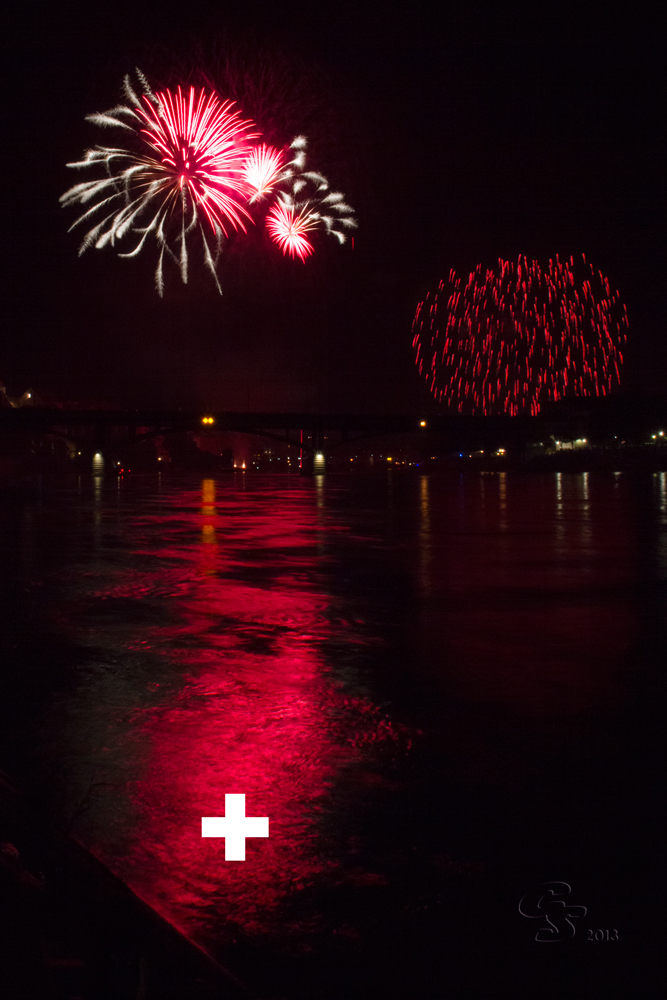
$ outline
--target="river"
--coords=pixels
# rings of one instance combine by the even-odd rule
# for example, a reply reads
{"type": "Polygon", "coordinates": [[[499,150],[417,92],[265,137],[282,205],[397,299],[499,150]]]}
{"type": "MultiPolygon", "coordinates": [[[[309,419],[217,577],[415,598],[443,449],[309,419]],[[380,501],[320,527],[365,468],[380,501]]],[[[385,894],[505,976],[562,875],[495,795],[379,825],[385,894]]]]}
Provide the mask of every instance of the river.
{"type": "Polygon", "coordinates": [[[217,478],[151,476],[34,478],[6,492],[0,532],[3,621],[2,752],[4,764],[44,801],[57,822],[181,931],[247,980],[259,996],[279,1000],[355,1000],[362,997],[491,997],[499,983],[545,997],[612,995],[619,982],[639,983],[657,862],[655,746],[664,659],[667,564],[667,474],[480,473],[421,476],[391,471],[377,475],[297,477],[236,473],[217,478]],[[270,836],[246,841],[246,862],[225,861],[224,839],[201,837],[201,817],[222,816],[229,793],[245,794],[247,816],[269,817],[270,836]],[[559,883],[549,922],[535,908],[547,882],[559,883]],[[587,908],[563,923],[566,905],[587,908]]]}

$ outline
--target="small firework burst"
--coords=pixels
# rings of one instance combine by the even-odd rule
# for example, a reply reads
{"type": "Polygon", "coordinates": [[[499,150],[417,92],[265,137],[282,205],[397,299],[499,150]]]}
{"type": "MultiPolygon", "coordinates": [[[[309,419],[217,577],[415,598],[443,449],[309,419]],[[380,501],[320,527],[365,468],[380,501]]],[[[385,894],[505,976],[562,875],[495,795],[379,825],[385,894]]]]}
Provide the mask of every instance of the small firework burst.
{"type": "Polygon", "coordinates": [[[349,230],[357,227],[352,208],[345,203],[343,194],[331,191],[328,181],[321,173],[305,169],[307,140],[302,135],[294,139],[290,147],[294,154],[280,178],[280,189],[277,194],[278,204],[269,214],[267,226],[272,237],[285,252],[303,259],[313,251],[313,246],[304,234],[310,230],[321,229],[337,238],[340,243],[344,243],[349,230]]]}
{"type": "Polygon", "coordinates": [[[313,214],[302,210],[298,211],[292,206],[280,200],[270,211],[267,220],[267,228],[273,240],[278,244],[285,254],[296,256],[303,260],[313,252],[313,246],[305,234],[319,226],[319,219],[313,214]]]}
{"type": "Polygon", "coordinates": [[[282,152],[272,147],[263,144],[251,150],[244,164],[243,176],[248,189],[252,192],[250,198],[251,203],[264,198],[270,194],[280,179],[283,160],[282,152]]]}

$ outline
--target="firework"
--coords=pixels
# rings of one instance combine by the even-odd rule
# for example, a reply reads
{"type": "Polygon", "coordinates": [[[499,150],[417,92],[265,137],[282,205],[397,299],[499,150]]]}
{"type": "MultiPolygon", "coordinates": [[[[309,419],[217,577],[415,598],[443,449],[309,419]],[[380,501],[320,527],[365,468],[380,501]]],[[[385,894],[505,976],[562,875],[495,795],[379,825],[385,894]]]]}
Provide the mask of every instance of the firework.
{"type": "Polygon", "coordinates": [[[97,126],[122,130],[127,146],[95,146],[79,161],[67,165],[75,169],[102,168],[103,176],[74,185],[60,199],[63,206],[80,205],[85,209],[71,228],[92,223],[81,244],[80,253],[92,246],[99,248],[135,243],[118,256],[135,257],[151,238],[157,242],[159,253],[155,284],[163,295],[165,257],[178,264],[183,282],[188,279],[189,245],[198,238],[206,264],[220,290],[217,267],[223,240],[234,233],[245,233],[254,220],[250,207],[263,201],[270,235],[285,252],[304,259],[314,249],[303,233],[318,227],[344,241],[344,230],[356,225],[342,195],[330,192],[327,181],[319,174],[305,171],[305,139],[299,136],[285,152],[255,141],[261,136],[253,122],[244,119],[231,101],[222,101],[214,91],[194,88],[153,92],[143,74],[137,71],[144,92],[139,99],[128,76],[124,82],[125,102],[104,113],[87,116],[97,126]]]}
{"type": "Polygon", "coordinates": [[[273,240],[278,244],[285,254],[296,256],[303,260],[313,252],[313,245],[304,234],[318,226],[319,221],[312,213],[302,212],[296,212],[294,208],[280,201],[270,210],[267,222],[267,228],[273,240]]]}
{"type": "Polygon", "coordinates": [[[68,165],[76,170],[101,165],[105,168],[105,177],[75,185],[60,198],[63,205],[93,203],[76,221],[73,226],[98,219],[85,236],[79,253],[94,245],[98,249],[134,237],[136,245],[121,257],[137,256],[151,235],[156,240],[160,250],[155,282],[161,295],[163,290],[163,262],[166,254],[178,263],[183,281],[187,281],[189,235],[197,233],[201,239],[205,262],[217,282],[216,265],[223,237],[231,230],[244,230],[247,223],[252,221],[247,209],[248,186],[243,173],[251,148],[251,140],[258,137],[251,122],[244,121],[230,102],[221,102],[215,94],[191,87],[187,95],[180,90],[154,93],[140,72],[144,93],[139,100],[127,76],[123,84],[127,101],[107,112],[87,116],[95,125],[118,128],[131,135],[132,148],[97,146],[87,152],[82,160],[68,165]],[[214,241],[215,253],[211,253],[210,238],[214,241]]]}
{"type": "Polygon", "coordinates": [[[281,151],[263,144],[251,151],[244,164],[243,176],[248,188],[252,193],[250,199],[251,203],[264,198],[271,193],[280,178],[283,158],[281,151]]]}
{"type": "Polygon", "coordinates": [[[497,269],[483,270],[480,264],[466,282],[454,272],[418,305],[413,324],[413,345],[416,363],[437,402],[463,414],[537,414],[545,403],[569,396],[606,396],[619,383],[628,323],[626,307],[621,303],[618,291],[613,292],[608,279],[593,268],[582,254],[582,262],[549,260],[548,267],[520,256],[516,264],[499,258],[497,269]]]}
{"type": "Polygon", "coordinates": [[[335,237],[343,244],[346,239],[346,231],[357,226],[350,206],[345,203],[343,194],[331,191],[328,181],[321,173],[305,170],[307,141],[302,135],[294,139],[290,147],[294,155],[280,176],[280,188],[277,193],[278,202],[268,215],[267,227],[272,238],[280,246],[284,253],[300,257],[303,261],[314,249],[305,233],[318,228],[335,237]]]}

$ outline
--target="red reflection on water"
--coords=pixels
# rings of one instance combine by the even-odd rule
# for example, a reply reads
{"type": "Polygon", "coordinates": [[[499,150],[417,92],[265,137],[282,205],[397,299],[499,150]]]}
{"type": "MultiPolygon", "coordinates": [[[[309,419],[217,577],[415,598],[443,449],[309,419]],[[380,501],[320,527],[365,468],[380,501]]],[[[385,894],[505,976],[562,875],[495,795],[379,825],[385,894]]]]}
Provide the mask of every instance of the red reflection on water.
{"type": "MultiPolygon", "coordinates": [[[[172,627],[151,631],[150,639],[187,667],[184,687],[164,705],[140,710],[134,726],[151,744],[148,768],[134,788],[134,803],[141,818],[121,871],[135,890],[189,935],[203,942],[214,933],[217,944],[235,934],[276,931],[274,910],[285,897],[336,864],[322,855],[323,800],[341,767],[358,757],[361,743],[395,737],[368,705],[362,734],[351,736],[341,720],[344,700],[327,677],[318,644],[329,635],[328,598],[303,580],[307,570],[311,581],[317,562],[317,525],[314,497],[306,493],[301,503],[273,501],[234,523],[215,507],[214,483],[204,480],[202,507],[189,513],[193,546],[168,544],[156,553],[175,567],[160,571],[160,587],[165,587],[164,573],[174,575],[174,595],[185,575],[195,572],[172,605],[179,618],[172,627]],[[224,815],[225,793],[245,793],[247,815],[270,817],[270,839],[247,841],[245,863],[224,861],[224,840],[201,838],[201,816],[224,815]],[[259,566],[270,569],[270,579],[253,585],[242,579],[259,566]],[[231,533],[240,550],[222,550],[231,533]]],[[[357,726],[365,713],[353,712],[357,726]]]]}

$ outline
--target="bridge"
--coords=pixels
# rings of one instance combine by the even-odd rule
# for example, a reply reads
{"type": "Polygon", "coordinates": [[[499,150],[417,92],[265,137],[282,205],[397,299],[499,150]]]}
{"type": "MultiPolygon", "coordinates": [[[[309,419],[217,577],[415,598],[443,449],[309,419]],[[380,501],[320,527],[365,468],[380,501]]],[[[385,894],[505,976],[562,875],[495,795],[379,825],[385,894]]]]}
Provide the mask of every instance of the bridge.
{"type": "Polygon", "coordinates": [[[127,448],[149,438],[187,432],[199,435],[237,433],[258,436],[296,448],[311,456],[380,435],[422,435],[438,449],[451,451],[502,448],[520,451],[532,442],[545,441],[550,437],[572,440],[576,437],[603,440],[627,435],[643,437],[656,419],[667,418],[666,407],[609,407],[610,400],[577,400],[563,408],[562,404],[537,416],[470,416],[454,414],[290,413],[136,409],[120,410],[50,408],[30,405],[0,409],[0,434],[4,437],[53,435],[74,444],[85,456],[100,452],[105,455],[121,457],[127,448]]]}
{"type": "Polygon", "coordinates": [[[259,436],[284,443],[313,454],[378,435],[417,434],[428,432],[456,445],[465,441],[466,445],[501,443],[510,444],[529,439],[536,429],[536,418],[508,417],[472,417],[447,414],[432,416],[409,414],[346,414],[234,412],[168,410],[110,410],[62,409],[26,406],[0,410],[0,431],[34,435],[52,434],[73,442],[82,449],[120,453],[127,447],[151,437],[187,432],[200,434],[232,432],[259,436]]]}

